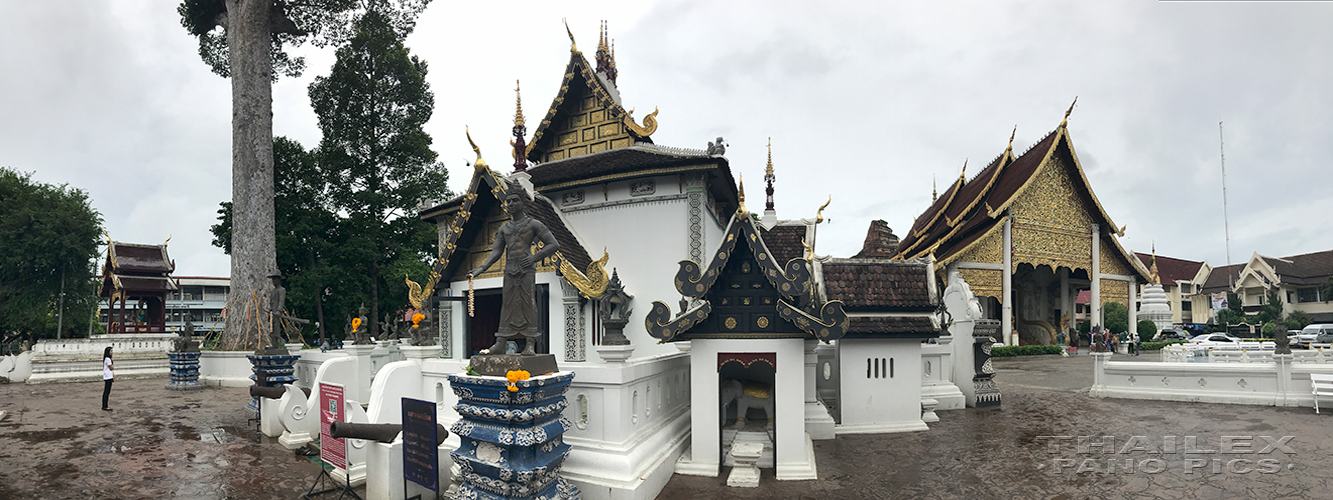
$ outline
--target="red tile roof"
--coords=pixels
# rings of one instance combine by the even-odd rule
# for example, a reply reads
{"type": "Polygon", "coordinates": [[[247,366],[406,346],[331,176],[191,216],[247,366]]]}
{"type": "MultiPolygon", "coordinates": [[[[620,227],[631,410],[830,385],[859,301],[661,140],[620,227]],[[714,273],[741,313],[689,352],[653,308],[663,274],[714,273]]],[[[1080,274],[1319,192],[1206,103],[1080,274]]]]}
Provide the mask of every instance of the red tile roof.
{"type": "Polygon", "coordinates": [[[803,244],[807,230],[806,225],[778,225],[769,230],[764,230],[760,226],[760,236],[777,263],[784,265],[792,259],[803,257],[805,252],[803,244]]]}
{"type": "Polygon", "coordinates": [[[837,259],[822,263],[821,268],[827,300],[842,300],[848,312],[860,311],[933,311],[937,306],[931,299],[928,280],[933,279],[929,264],[920,260],[837,259]]]}

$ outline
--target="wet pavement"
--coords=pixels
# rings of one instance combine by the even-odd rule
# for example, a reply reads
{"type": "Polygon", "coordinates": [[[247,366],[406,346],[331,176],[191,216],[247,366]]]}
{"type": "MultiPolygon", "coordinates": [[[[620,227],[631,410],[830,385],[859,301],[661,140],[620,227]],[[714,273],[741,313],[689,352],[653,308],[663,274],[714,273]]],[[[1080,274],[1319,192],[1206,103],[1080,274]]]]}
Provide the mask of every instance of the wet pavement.
{"type": "MultiPolygon", "coordinates": [[[[718,478],[674,475],[659,499],[885,499],[894,498],[955,499],[1081,499],[1085,498],[1138,499],[1333,498],[1333,434],[1333,414],[1316,415],[1312,409],[1089,398],[1087,389],[1092,383],[1092,360],[1090,356],[995,358],[1003,401],[1002,409],[939,411],[940,420],[924,432],[847,436],[815,443],[818,481],[776,481],[771,470],[763,470],[759,489],[725,488],[726,467],[718,478]]],[[[1154,353],[1133,360],[1157,360],[1154,353]]]]}
{"type": "Polygon", "coordinates": [[[116,380],[110,397],[111,412],[100,410],[102,383],[0,384],[0,410],[8,413],[0,423],[0,499],[244,499],[295,498],[304,493],[319,471],[318,466],[279,445],[275,439],[261,436],[245,415],[247,388],[208,388],[190,393],[165,390],[167,379],[116,380]]]}
{"type": "MultiPolygon", "coordinates": [[[[1310,409],[1088,398],[1093,366],[1090,356],[996,358],[997,380],[1004,397],[1002,409],[941,411],[929,431],[881,435],[860,435],[815,442],[818,481],[775,481],[771,470],[763,470],[759,489],[726,488],[724,475],[715,478],[674,475],[659,499],[786,499],[969,498],[973,499],[1080,498],[1226,499],[1237,498],[1333,498],[1332,436],[1333,414],[1317,415],[1310,409]]],[[[145,498],[258,499],[300,497],[318,473],[318,466],[257,433],[242,408],[248,397],[245,388],[213,388],[187,393],[164,390],[166,379],[117,381],[111,397],[113,412],[100,411],[101,383],[0,385],[0,410],[8,413],[0,423],[0,499],[136,499],[145,498]]]]}

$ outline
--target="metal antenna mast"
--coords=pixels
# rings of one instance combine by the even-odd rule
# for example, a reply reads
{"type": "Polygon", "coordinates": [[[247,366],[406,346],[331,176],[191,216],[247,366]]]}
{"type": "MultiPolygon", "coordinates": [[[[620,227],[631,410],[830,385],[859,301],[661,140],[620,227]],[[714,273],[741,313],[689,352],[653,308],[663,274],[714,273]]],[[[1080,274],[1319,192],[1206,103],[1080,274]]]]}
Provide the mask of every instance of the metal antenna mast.
{"type": "Polygon", "coordinates": [[[1224,231],[1228,271],[1228,281],[1229,289],[1234,286],[1231,265],[1232,264],[1229,245],[1229,223],[1227,211],[1227,200],[1225,178],[1225,160],[1224,145],[1223,122],[1219,121],[1219,142],[1221,162],[1222,183],[1224,210],[1224,231]]]}

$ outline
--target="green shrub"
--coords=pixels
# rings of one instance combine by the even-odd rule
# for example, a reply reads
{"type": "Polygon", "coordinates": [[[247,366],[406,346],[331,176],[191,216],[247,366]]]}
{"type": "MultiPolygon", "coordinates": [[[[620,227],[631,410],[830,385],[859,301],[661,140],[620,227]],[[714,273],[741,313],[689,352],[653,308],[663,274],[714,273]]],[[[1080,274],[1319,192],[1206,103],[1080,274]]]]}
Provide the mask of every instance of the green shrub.
{"type": "Polygon", "coordinates": [[[1153,321],[1145,319],[1137,321],[1137,331],[1141,339],[1149,339],[1157,333],[1157,326],[1153,321]]]}
{"type": "Polygon", "coordinates": [[[1050,345],[1023,345],[1021,346],[993,346],[991,353],[992,357],[1004,357],[1019,356],[1036,355],[1059,354],[1062,349],[1060,346],[1050,345]]]}
{"type": "Polygon", "coordinates": [[[1183,340],[1170,340],[1172,341],[1148,342],[1143,342],[1140,347],[1141,351],[1159,350],[1169,345],[1187,343],[1183,340]]]}

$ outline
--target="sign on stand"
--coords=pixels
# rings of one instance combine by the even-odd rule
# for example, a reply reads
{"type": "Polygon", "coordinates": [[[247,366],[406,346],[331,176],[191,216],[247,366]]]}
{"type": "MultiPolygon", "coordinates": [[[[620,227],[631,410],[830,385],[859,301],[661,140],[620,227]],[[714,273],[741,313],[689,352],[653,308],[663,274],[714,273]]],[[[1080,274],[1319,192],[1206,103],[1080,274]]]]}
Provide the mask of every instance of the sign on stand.
{"type": "Polygon", "coordinates": [[[438,449],[436,415],[436,405],[432,402],[402,397],[402,411],[403,467],[404,479],[409,480],[425,488],[438,493],[438,449]]]}
{"type": "Polygon", "coordinates": [[[330,434],[330,424],[334,421],[345,421],[345,413],[344,386],[337,384],[321,382],[319,402],[320,406],[320,459],[335,467],[345,470],[347,469],[346,453],[346,439],[335,439],[330,434]]]}

